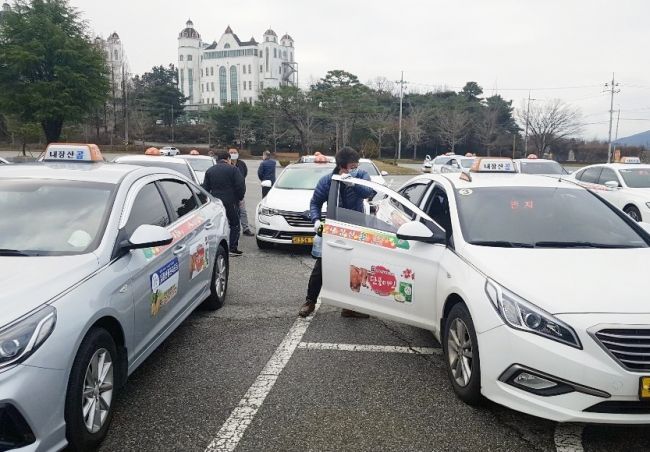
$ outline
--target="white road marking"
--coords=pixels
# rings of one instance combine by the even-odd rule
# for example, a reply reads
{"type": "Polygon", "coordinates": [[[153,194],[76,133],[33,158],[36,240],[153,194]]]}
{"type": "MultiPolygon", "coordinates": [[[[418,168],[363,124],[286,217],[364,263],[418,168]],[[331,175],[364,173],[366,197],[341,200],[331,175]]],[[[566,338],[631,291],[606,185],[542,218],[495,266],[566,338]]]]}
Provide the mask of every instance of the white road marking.
{"type": "Polygon", "coordinates": [[[298,318],[254,382],[218,432],[216,436],[206,449],[206,452],[230,452],[235,449],[259,409],[302,339],[310,323],[320,306],[319,302],[312,316],[305,318],[298,318]]]}
{"type": "Polygon", "coordinates": [[[584,427],[582,424],[558,423],[556,426],[554,436],[554,440],[557,452],[584,452],[582,441],[582,436],[584,427]]]}
{"type": "Polygon", "coordinates": [[[298,345],[298,349],[317,350],[346,351],[359,352],[372,352],[395,353],[405,353],[429,355],[438,354],[442,354],[441,348],[425,347],[388,346],[376,345],[346,344],[330,343],[302,342],[298,345]]]}

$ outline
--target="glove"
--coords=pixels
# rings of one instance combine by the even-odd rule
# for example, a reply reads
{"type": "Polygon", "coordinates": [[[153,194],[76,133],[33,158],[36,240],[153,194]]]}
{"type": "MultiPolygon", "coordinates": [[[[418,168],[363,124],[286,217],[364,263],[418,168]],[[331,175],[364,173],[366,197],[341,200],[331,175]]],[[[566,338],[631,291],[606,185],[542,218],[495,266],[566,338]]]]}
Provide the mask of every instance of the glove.
{"type": "Polygon", "coordinates": [[[318,233],[319,229],[320,229],[322,224],[320,220],[316,220],[314,223],[314,232],[318,233]]]}

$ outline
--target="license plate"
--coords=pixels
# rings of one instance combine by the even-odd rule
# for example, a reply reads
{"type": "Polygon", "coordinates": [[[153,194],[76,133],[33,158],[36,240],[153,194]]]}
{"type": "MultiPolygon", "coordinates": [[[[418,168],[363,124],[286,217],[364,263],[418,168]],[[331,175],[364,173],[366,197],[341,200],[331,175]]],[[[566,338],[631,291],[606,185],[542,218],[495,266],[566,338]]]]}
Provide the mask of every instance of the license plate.
{"type": "Polygon", "coordinates": [[[309,236],[297,236],[292,238],[292,244],[301,245],[309,245],[313,244],[313,237],[309,236]]]}
{"type": "Polygon", "coordinates": [[[640,378],[639,391],[639,398],[642,400],[650,400],[650,376],[644,376],[640,378]]]}

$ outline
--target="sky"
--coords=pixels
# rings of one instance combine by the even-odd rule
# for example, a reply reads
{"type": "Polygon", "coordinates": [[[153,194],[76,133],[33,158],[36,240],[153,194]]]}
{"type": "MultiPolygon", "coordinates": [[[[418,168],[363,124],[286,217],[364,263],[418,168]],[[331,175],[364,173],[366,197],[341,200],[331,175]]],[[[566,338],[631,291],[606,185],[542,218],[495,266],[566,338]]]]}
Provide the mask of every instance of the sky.
{"type": "MultiPolygon", "coordinates": [[[[189,17],[205,42],[217,41],[229,24],[242,41],[253,37],[260,42],[265,30],[270,27],[280,36],[288,32],[294,39],[301,86],[306,87],[332,69],[342,69],[357,75],[363,83],[381,76],[396,82],[403,70],[407,90],[425,92],[442,87],[458,90],[468,81],[477,81],[487,95],[498,93],[519,108],[525,104],[529,91],[534,103],[560,98],[582,112],[584,138],[608,139],[610,96],[604,86],[614,75],[620,91],[614,98],[614,111],[621,110],[618,137],[650,130],[650,59],[647,55],[650,38],[650,0],[404,0],[396,1],[374,0],[240,0],[227,2],[208,0],[163,1],[147,0],[70,0],[70,4],[80,10],[92,34],[106,37],[115,30],[120,35],[132,73],[143,73],[155,65],[175,63],[177,59],[177,37],[189,17]]],[[[616,113],[611,135],[615,135],[616,113]]]]}

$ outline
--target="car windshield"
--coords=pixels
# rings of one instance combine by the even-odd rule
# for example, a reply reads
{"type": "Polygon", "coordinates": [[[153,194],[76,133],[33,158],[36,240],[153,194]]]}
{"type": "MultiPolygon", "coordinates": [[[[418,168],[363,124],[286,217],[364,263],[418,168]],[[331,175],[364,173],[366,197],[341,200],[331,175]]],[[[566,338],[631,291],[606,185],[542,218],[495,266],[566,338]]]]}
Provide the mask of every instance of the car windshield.
{"type": "Polygon", "coordinates": [[[472,166],[475,160],[473,159],[462,159],[461,158],[460,163],[463,168],[470,169],[472,166]]]}
{"type": "Polygon", "coordinates": [[[101,240],[112,202],[115,185],[91,182],[43,180],[5,179],[0,182],[0,255],[71,255],[92,252],[98,245],[101,240]]]}
{"type": "Polygon", "coordinates": [[[520,161],[521,173],[530,174],[549,175],[564,174],[568,174],[558,162],[552,161],[536,162],[532,162],[520,161]]]}
{"type": "Polygon", "coordinates": [[[193,177],[190,171],[188,166],[185,161],[181,159],[177,162],[170,162],[158,160],[154,158],[146,160],[140,160],[116,161],[117,163],[128,164],[150,167],[159,167],[174,170],[180,173],[191,180],[193,180],[193,177]]]}
{"type": "Polygon", "coordinates": [[[334,167],[330,165],[326,165],[321,167],[316,166],[302,167],[295,166],[286,168],[281,174],[274,185],[275,188],[286,189],[291,189],[314,190],[318,182],[323,176],[332,172],[334,167]]]}
{"type": "Polygon", "coordinates": [[[457,190],[456,195],[462,232],[466,241],[476,245],[504,247],[591,248],[644,248],[648,246],[645,240],[620,216],[597,197],[586,190],[567,188],[539,187],[489,187],[457,190]]]}
{"type": "Polygon", "coordinates": [[[629,169],[620,169],[619,171],[624,180],[626,185],[631,188],[650,188],[650,168],[637,168],[629,169]]]}
{"type": "Polygon", "coordinates": [[[379,175],[379,173],[374,165],[370,162],[360,162],[359,164],[359,168],[364,170],[365,171],[370,175],[368,176],[375,176],[379,175]]]}
{"type": "Polygon", "coordinates": [[[214,165],[214,162],[210,159],[187,159],[191,166],[195,171],[202,171],[204,172],[214,165]]]}
{"type": "Polygon", "coordinates": [[[434,164],[439,165],[447,164],[453,157],[447,156],[439,156],[441,157],[436,157],[433,162],[434,164]]]}

